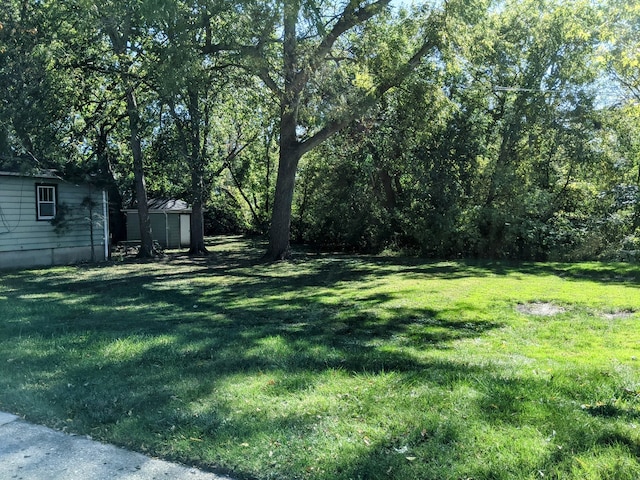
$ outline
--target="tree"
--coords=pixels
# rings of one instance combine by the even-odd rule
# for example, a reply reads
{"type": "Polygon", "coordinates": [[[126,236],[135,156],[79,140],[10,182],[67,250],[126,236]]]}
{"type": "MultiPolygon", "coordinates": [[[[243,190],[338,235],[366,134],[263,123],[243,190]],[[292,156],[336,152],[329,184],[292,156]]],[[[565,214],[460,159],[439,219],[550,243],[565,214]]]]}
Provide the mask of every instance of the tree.
{"type": "Polygon", "coordinates": [[[253,223],[258,230],[263,222],[263,204],[255,201],[259,197],[268,198],[268,187],[263,191],[264,185],[255,181],[255,176],[266,166],[267,183],[270,173],[269,144],[263,147],[266,153],[255,147],[258,137],[265,134],[268,144],[272,135],[263,124],[270,121],[271,114],[262,104],[267,103],[261,97],[264,89],[251,79],[240,78],[231,66],[224,62],[204,64],[199,56],[185,62],[185,50],[177,48],[173,52],[177,58],[173,61],[166,57],[167,52],[163,52],[161,66],[156,70],[161,100],[168,114],[163,116],[163,127],[153,147],[157,151],[155,171],[163,175],[160,166],[169,164],[172,157],[182,159],[174,176],[178,176],[187,166],[190,179],[188,186],[176,178],[172,184],[183,183],[181,194],[191,198],[192,206],[190,255],[206,255],[207,251],[204,243],[204,206],[214,187],[224,189],[228,197],[233,197],[237,208],[242,208],[237,204],[243,202],[250,211],[253,223]],[[241,198],[239,203],[235,197],[237,192],[241,198]],[[231,181],[225,182],[226,176],[231,181]]]}
{"type": "Polygon", "coordinates": [[[471,80],[468,88],[484,91],[487,112],[490,117],[487,154],[484,158],[480,189],[476,192],[478,207],[476,212],[477,252],[484,256],[519,256],[544,257],[549,249],[542,244],[557,211],[569,208],[568,200],[571,189],[583,167],[594,161],[594,152],[589,143],[598,124],[594,120],[595,84],[598,74],[596,58],[600,20],[599,10],[590,2],[574,2],[569,5],[557,1],[534,0],[506,4],[504,8],[491,13],[475,30],[475,35],[465,48],[471,80]]]}
{"type": "Polygon", "coordinates": [[[144,58],[144,33],[142,39],[136,35],[140,30],[144,30],[143,19],[137,2],[127,3],[118,5],[122,8],[119,12],[114,5],[109,3],[100,2],[93,5],[97,10],[102,29],[109,39],[118,66],[117,70],[125,95],[130,137],[130,144],[133,161],[133,167],[141,243],[138,256],[142,258],[149,258],[155,256],[155,248],[153,243],[147,195],[142,144],[142,126],[137,91],[140,84],[142,69],[139,61],[144,58]]]}
{"type": "Polygon", "coordinates": [[[57,23],[55,15],[39,3],[6,0],[0,12],[0,168],[31,170],[36,169],[63,169],[66,164],[76,159],[71,133],[72,120],[68,113],[68,107],[74,97],[73,80],[54,68],[56,58],[46,46],[57,43],[54,27],[57,23]]]}
{"type": "MultiPolygon", "coordinates": [[[[101,108],[112,113],[120,108],[105,108],[104,102],[122,103],[124,115],[115,116],[119,120],[127,120],[129,146],[135,183],[135,194],[139,212],[141,239],[140,257],[150,257],[155,255],[147,200],[143,142],[146,126],[144,119],[146,113],[141,101],[148,105],[150,90],[140,88],[148,78],[149,66],[156,61],[152,54],[154,15],[158,6],[156,2],[129,1],[123,2],[84,0],[54,3],[47,4],[57,18],[57,65],[70,79],[77,76],[83,85],[89,84],[83,77],[94,79],[93,88],[102,93],[98,101],[86,94],[79,97],[98,103],[99,108],[77,109],[76,114],[84,121],[86,130],[91,127],[91,111],[97,113],[101,108]]],[[[100,152],[104,138],[99,135],[93,154],[100,152]]],[[[105,117],[97,116],[95,120],[102,121],[105,117]]],[[[81,137],[78,142],[85,142],[81,137]]]]}
{"type": "Polygon", "coordinates": [[[607,19],[605,36],[608,41],[606,53],[608,72],[617,82],[622,87],[624,92],[623,97],[636,103],[640,102],[640,55],[639,51],[640,45],[640,3],[636,0],[611,0],[608,4],[607,19]]]}
{"type": "MultiPolygon", "coordinates": [[[[160,60],[154,79],[162,101],[167,107],[172,123],[178,135],[180,156],[188,168],[190,179],[190,197],[192,208],[190,223],[190,255],[208,255],[204,238],[205,171],[209,156],[209,145],[211,130],[212,105],[215,95],[211,93],[215,88],[216,79],[215,66],[206,68],[199,57],[194,57],[192,45],[180,38],[185,29],[176,28],[175,23],[172,28],[166,28],[169,46],[161,49],[160,60]]],[[[178,23],[180,16],[175,16],[178,23]]],[[[157,159],[161,162],[168,159],[157,159]]]]}
{"type": "Polygon", "coordinates": [[[478,159],[484,152],[486,122],[479,110],[480,101],[472,91],[459,87],[463,76],[452,68],[450,60],[444,61],[425,62],[400,88],[391,92],[367,115],[333,137],[302,161],[301,191],[296,198],[296,232],[304,241],[352,250],[379,251],[384,248],[405,249],[426,255],[442,257],[460,255],[464,247],[459,229],[463,210],[467,208],[478,159]]]}
{"type": "Polygon", "coordinates": [[[596,140],[611,133],[602,131],[603,122],[595,104],[599,11],[586,2],[567,7],[563,3],[531,1],[494,10],[466,29],[460,28],[437,62],[425,62],[400,88],[388,93],[372,114],[331,139],[318,153],[303,163],[301,179],[302,193],[296,198],[297,212],[296,233],[305,239],[351,249],[407,248],[437,257],[466,255],[529,258],[575,258],[602,253],[601,243],[597,242],[604,232],[595,227],[604,216],[594,192],[607,190],[604,159],[596,140]]]}
{"type": "Polygon", "coordinates": [[[640,229],[640,147],[637,140],[637,134],[640,124],[640,4],[637,0],[629,1],[612,0],[609,5],[606,37],[608,41],[608,48],[605,53],[609,75],[620,88],[617,92],[612,92],[620,103],[615,107],[614,117],[618,121],[614,123],[623,164],[627,165],[630,170],[635,169],[635,174],[624,182],[635,191],[635,212],[633,216],[633,230],[640,229]]]}
{"type": "MultiPolygon", "coordinates": [[[[421,34],[421,41],[408,42],[409,52],[394,52],[403,60],[392,62],[395,68],[377,77],[377,82],[363,85],[356,81],[357,64],[364,66],[366,59],[378,55],[375,50],[358,52],[353,47],[358,35],[349,37],[349,33],[362,33],[373,19],[387,16],[390,0],[362,1],[350,0],[339,6],[329,2],[309,0],[285,0],[258,7],[256,15],[273,23],[253,35],[258,40],[251,46],[234,46],[209,40],[203,48],[204,52],[210,54],[226,49],[243,52],[243,66],[256,74],[273,93],[279,104],[279,160],[268,247],[265,260],[278,260],[288,257],[291,222],[291,212],[296,174],[301,157],[346,126],[393,87],[402,82],[423,57],[434,50],[440,40],[439,36],[443,16],[439,11],[428,18],[428,27],[421,29],[408,21],[414,28],[413,34],[421,34]],[[281,49],[277,52],[273,46],[277,39],[281,49]],[[278,32],[282,32],[278,39],[273,38],[278,32]]],[[[374,82],[374,76],[364,75],[369,79],[374,82]]]]}

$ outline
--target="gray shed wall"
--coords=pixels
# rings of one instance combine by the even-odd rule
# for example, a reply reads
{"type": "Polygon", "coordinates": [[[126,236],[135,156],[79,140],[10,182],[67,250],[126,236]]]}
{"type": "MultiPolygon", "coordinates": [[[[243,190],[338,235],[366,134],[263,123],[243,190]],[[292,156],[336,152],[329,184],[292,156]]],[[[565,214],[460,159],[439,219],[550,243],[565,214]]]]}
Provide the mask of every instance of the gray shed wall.
{"type": "MultiPolygon", "coordinates": [[[[155,213],[150,213],[152,236],[153,240],[158,242],[164,248],[179,248],[187,246],[181,244],[180,233],[180,213],[155,213]]],[[[137,212],[128,210],[127,213],[127,241],[140,241],[140,237],[139,216],[137,212]]]]}

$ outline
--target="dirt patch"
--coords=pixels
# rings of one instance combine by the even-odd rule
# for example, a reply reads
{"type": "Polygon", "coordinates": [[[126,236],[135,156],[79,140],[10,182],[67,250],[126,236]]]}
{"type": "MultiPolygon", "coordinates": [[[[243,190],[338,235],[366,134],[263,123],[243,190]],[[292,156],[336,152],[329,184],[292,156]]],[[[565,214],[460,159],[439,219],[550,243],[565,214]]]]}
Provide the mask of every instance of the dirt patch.
{"type": "Polygon", "coordinates": [[[566,311],[566,309],[552,303],[544,302],[531,302],[533,303],[519,304],[516,306],[516,310],[521,313],[530,315],[543,316],[551,316],[556,315],[562,313],[566,311]]]}
{"type": "Polygon", "coordinates": [[[622,310],[618,311],[608,312],[602,314],[603,317],[610,320],[623,319],[625,319],[631,317],[635,312],[631,310],[622,310]]]}

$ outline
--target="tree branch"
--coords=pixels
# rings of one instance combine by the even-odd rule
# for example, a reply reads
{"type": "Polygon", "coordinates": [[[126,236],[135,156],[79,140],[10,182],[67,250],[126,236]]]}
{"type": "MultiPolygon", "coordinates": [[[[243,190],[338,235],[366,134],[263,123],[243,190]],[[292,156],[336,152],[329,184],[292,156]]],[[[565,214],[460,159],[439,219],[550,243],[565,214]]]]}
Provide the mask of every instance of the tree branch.
{"type": "Polygon", "coordinates": [[[363,23],[383,11],[389,4],[391,0],[378,0],[361,8],[358,8],[360,2],[356,0],[350,0],[343,10],[333,28],[325,36],[312,54],[307,68],[299,71],[294,79],[293,84],[293,89],[302,89],[311,74],[316,71],[323,60],[330,52],[338,38],[347,31],[356,26],[363,23]]]}
{"type": "Polygon", "coordinates": [[[302,154],[306,153],[323,142],[337,132],[345,127],[382,98],[391,88],[401,85],[411,72],[417,68],[423,58],[434,49],[439,46],[439,39],[434,35],[429,35],[420,48],[416,51],[399,72],[390,79],[380,84],[368,95],[364,99],[351,109],[349,114],[328,123],[311,137],[299,143],[299,148],[302,154]]]}

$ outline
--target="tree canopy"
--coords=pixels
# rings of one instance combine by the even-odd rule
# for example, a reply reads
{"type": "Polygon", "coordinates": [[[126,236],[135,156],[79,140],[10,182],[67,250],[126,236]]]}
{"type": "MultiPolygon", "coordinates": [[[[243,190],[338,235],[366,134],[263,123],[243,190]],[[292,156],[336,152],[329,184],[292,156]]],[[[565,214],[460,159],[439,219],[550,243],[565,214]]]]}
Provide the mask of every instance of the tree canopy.
{"type": "Polygon", "coordinates": [[[372,251],[399,249],[436,257],[469,256],[530,259],[637,258],[640,247],[640,61],[638,45],[640,2],[611,0],[446,1],[396,5],[388,0],[181,1],[6,1],[0,16],[0,169],[56,168],[66,175],[96,181],[110,190],[113,235],[122,239],[122,206],[139,206],[144,255],[154,255],[146,203],[148,196],[185,198],[192,206],[191,254],[206,254],[204,234],[237,232],[269,234],[268,261],[287,258],[290,240],[324,248],[372,251]]]}

